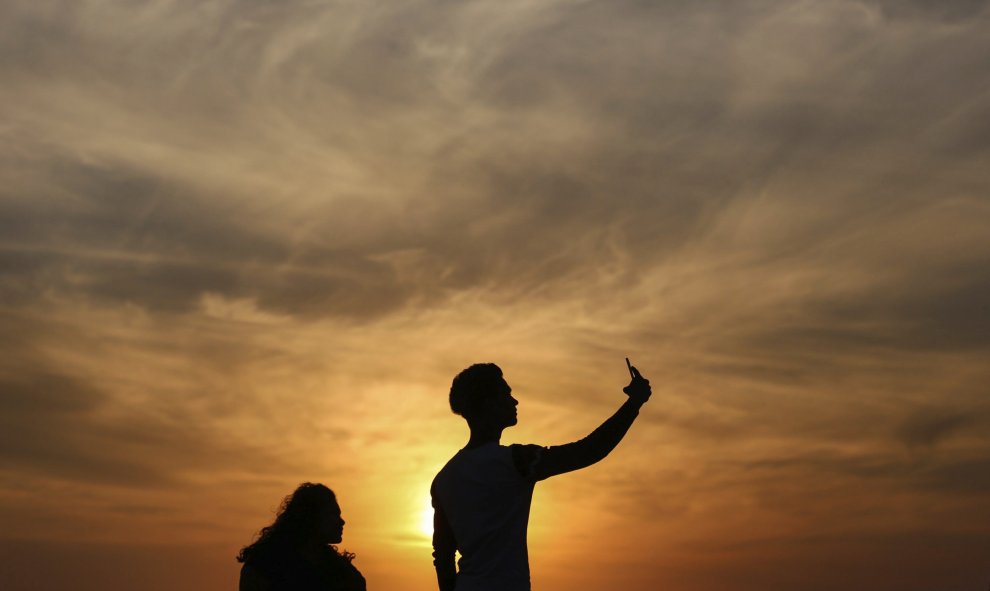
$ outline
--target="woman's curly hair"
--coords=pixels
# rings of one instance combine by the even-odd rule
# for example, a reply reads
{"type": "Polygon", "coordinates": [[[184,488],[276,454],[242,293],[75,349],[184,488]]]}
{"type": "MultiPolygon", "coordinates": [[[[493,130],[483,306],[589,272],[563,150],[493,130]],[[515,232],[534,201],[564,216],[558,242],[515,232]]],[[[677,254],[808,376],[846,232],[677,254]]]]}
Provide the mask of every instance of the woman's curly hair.
{"type": "MultiPolygon", "coordinates": [[[[316,532],[320,522],[320,511],[328,501],[336,503],[336,497],[332,490],[322,484],[306,482],[300,485],[294,492],[283,499],[272,524],[261,529],[255,542],[243,548],[236,558],[241,563],[250,562],[268,553],[298,546],[316,532]]],[[[334,546],[328,544],[328,548],[349,562],[356,556],[352,553],[339,550],[334,546]]]]}

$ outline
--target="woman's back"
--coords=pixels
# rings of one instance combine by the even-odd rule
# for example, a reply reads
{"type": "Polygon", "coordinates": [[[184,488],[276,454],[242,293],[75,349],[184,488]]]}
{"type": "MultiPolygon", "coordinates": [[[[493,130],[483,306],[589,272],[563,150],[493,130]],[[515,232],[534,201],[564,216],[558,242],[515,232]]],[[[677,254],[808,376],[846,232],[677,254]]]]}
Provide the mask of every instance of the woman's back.
{"type": "Polygon", "coordinates": [[[305,555],[299,550],[288,547],[266,549],[246,560],[241,571],[241,591],[365,591],[366,585],[363,577],[346,556],[338,554],[328,547],[305,555]]]}
{"type": "Polygon", "coordinates": [[[256,541],[241,550],[237,560],[243,564],[240,574],[239,591],[366,591],[364,576],[352,565],[354,554],[338,551],[334,545],[342,541],[344,522],[334,493],[322,484],[304,483],[283,500],[273,523],[260,531],[256,541]]]}

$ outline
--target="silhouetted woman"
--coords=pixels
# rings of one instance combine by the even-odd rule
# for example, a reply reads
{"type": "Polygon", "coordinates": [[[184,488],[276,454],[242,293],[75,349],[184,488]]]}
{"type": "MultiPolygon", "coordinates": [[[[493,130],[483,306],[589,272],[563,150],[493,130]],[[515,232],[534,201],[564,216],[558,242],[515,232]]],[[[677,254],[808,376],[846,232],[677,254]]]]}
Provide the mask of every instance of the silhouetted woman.
{"type": "Polygon", "coordinates": [[[366,591],[364,576],[352,565],[353,553],[339,552],[333,544],[341,542],[344,523],[334,492],[322,484],[304,483],[282,502],[273,524],[262,529],[255,542],[241,550],[236,559],[243,564],[240,575],[239,591],[366,591]]]}

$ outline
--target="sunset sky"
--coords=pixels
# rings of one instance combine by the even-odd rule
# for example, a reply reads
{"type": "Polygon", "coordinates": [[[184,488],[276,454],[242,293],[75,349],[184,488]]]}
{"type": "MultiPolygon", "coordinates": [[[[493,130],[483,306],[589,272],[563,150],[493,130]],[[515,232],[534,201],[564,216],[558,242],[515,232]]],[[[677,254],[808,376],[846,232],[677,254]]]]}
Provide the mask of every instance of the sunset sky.
{"type": "Polygon", "coordinates": [[[450,379],[471,362],[496,361],[519,399],[519,425],[505,432],[503,443],[560,444],[586,435],[623,402],[627,355],[653,383],[654,395],[623,443],[602,464],[537,485],[530,531],[534,591],[984,591],[990,578],[990,7],[972,0],[714,0],[705,2],[549,0],[2,0],[0,20],[0,587],[6,591],[235,590],[239,566],[234,559],[299,482],[323,482],[336,491],[347,523],[342,547],[354,552],[371,591],[436,589],[424,519],[431,477],[467,439],[467,427],[447,406],[450,379]]]}

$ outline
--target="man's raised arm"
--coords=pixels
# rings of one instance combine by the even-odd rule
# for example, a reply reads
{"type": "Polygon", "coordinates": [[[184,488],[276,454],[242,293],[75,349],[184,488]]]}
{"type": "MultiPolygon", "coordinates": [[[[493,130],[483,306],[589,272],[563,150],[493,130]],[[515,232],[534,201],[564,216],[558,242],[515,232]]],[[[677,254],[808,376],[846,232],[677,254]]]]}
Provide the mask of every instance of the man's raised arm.
{"type": "Polygon", "coordinates": [[[628,398],[613,415],[587,436],[576,442],[547,448],[537,455],[528,475],[536,480],[541,480],[560,474],[587,467],[599,461],[608,455],[622,439],[638,415],[640,407],[649,399],[651,392],[649,381],[642,377],[635,368],[630,368],[634,376],[629,385],[623,389],[628,398]]]}

